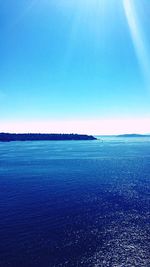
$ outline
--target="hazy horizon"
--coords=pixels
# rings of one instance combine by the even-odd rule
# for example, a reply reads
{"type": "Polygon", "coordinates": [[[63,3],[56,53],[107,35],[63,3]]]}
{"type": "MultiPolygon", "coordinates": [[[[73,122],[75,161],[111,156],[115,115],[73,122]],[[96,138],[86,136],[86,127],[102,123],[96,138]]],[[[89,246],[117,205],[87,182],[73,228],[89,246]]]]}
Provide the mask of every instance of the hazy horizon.
{"type": "Polygon", "coordinates": [[[55,133],[57,132],[41,132],[43,133],[39,132],[15,132],[11,131],[13,132],[0,132],[0,134],[37,134],[54,135],[52,134],[60,135],[58,134],[63,135],[63,134],[66,135],[91,135],[95,137],[112,137],[110,136],[114,137],[112,136],[116,137],[125,135],[129,136],[127,135],[137,135],[146,136],[144,135],[150,136],[150,133],[139,133],[139,132],[137,133],[133,132],[127,133],[111,134],[91,134],[83,133],[79,134],[76,132],[77,133],[67,132],[69,133],[62,132],[64,133],[59,132],[55,133]]]}
{"type": "Polygon", "coordinates": [[[141,134],[150,133],[150,120],[148,119],[134,120],[132,119],[128,120],[122,119],[118,119],[120,120],[72,120],[74,121],[66,120],[67,121],[62,120],[58,121],[57,120],[49,121],[40,121],[42,122],[36,121],[32,121],[28,122],[28,121],[13,123],[15,122],[4,123],[3,128],[1,125],[1,130],[0,132],[7,132],[26,133],[31,132],[36,133],[76,133],[81,134],[104,135],[114,135],[121,134],[136,133],[141,134]]]}

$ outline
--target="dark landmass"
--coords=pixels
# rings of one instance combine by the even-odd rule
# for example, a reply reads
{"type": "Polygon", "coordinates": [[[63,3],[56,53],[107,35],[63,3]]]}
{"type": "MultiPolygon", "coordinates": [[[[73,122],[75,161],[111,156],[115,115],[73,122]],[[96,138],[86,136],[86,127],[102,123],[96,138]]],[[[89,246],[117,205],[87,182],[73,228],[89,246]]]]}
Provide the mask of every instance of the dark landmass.
{"type": "Polygon", "coordinates": [[[86,135],[72,134],[42,134],[30,133],[24,134],[6,133],[0,133],[0,141],[2,142],[19,141],[46,141],[59,140],[57,141],[66,140],[96,140],[96,138],[90,135],[86,135]]]}
{"type": "Polygon", "coordinates": [[[134,134],[124,134],[120,135],[117,135],[117,137],[150,137],[150,135],[134,134]]]}

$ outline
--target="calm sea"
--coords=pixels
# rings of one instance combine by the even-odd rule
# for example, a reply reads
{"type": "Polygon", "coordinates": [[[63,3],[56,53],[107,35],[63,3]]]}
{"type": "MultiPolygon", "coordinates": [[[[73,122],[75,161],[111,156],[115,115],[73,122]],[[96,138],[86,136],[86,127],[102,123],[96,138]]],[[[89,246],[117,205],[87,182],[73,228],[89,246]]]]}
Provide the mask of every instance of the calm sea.
{"type": "Polygon", "coordinates": [[[73,267],[78,266],[91,267],[102,266],[119,267],[150,266],[150,138],[126,138],[102,137],[102,139],[94,141],[65,141],[21,142],[0,143],[0,267],[52,267],[61,266],[73,267]]]}

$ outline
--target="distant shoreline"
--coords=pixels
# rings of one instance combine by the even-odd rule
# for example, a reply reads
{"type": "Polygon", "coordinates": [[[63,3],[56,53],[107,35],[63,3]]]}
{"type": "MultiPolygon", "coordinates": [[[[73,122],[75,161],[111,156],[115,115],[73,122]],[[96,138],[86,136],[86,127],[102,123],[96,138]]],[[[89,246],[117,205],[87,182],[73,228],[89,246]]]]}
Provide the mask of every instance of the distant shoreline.
{"type": "Polygon", "coordinates": [[[117,137],[130,137],[128,138],[137,137],[150,137],[150,135],[146,134],[148,135],[144,134],[120,134],[122,135],[117,135],[117,137]]]}
{"type": "Polygon", "coordinates": [[[83,140],[97,140],[97,138],[91,135],[73,134],[49,134],[31,133],[0,133],[0,142],[4,142],[19,141],[66,141],[72,140],[76,141],[83,140]]]}

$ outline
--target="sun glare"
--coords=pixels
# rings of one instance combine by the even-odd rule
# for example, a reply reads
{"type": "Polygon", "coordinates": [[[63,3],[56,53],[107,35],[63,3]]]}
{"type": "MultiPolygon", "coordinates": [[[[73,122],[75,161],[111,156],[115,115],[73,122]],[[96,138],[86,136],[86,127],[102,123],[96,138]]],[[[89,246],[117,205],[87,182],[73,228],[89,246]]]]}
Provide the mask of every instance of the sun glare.
{"type": "Polygon", "coordinates": [[[131,36],[135,50],[139,63],[140,66],[142,70],[144,78],[145,78],[146,86],[149,86],[150,82],[150,64],[148,52],[146,46],[146,42],[144,34],[144,31],[141,26],[140,19],[138,16],[137,9],[136,11],[135,5],[135,1],[133,0],[124,0],[123,3],[124,9],[129,27],[131,36]]]}

